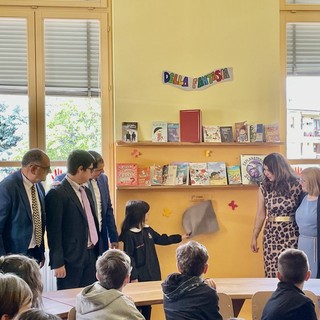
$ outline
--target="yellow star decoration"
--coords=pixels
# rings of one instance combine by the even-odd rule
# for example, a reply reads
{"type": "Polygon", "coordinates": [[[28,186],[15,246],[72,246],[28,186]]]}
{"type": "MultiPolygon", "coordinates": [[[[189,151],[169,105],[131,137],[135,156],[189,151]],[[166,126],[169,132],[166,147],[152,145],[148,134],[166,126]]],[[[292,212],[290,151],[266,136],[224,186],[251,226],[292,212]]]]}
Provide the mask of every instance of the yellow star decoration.
{"type": "Polygon", "coordinates": [[[205,156],[207,157],[211,157],[212,151],[210,150],[205,150],[205,156]]]}
{"type": "Polygon", "coordinates": [[[172,212],[169,208],[164,208],[163,211],[162,215],[165,217],[167,217],[167,218],[171,216],[172,212]]]}

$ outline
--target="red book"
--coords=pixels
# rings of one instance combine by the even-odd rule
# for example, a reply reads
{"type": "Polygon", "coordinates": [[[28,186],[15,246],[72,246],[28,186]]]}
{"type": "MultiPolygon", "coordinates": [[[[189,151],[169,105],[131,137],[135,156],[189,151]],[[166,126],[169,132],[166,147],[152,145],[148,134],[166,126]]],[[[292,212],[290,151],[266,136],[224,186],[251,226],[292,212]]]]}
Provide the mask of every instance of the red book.
{"type": "Polygon", "coordinates": [[[202,141],[202,131],[201,110],[199,109],[193,109],[189,110],[180,110],[180,141],[183,142],[191,142],[198,143],[202,141]]]}
{"type": "Polygon", "coordinates": [[[137,164],[127,163],[117,163],[116,166],[116,176],[117,186],[137,186],[138,184],[138,168],[137,164]]]}

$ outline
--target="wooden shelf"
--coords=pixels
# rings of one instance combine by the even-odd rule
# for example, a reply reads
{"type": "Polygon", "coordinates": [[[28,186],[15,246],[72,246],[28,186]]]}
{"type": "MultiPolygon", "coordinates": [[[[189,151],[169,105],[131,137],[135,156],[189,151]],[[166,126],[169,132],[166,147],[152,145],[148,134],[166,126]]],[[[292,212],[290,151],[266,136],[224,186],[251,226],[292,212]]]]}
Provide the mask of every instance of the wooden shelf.
{"type": "Polygon", "coordinates": [[[170,185],[148,186],[116,186],[117,190],[149,190],[156,191],[154,190],[174,189],[205,189],[249,189],[256,188],[259,186],[256,184],[245,185],[239,184],[236,184],[232,185],[170,185]]]}
{"type": "Polygon", "coordinates": [[[118,147],[143,147],[141,146],[150,147],[155,147],[153,146],[162,147],[208,147],[233,146],[242,147],[246,146],[263,147],[269,147],[282,145],[284,144],[283,142],[273,143],[260,142],[258,143],[241,143],[237,142],[227,143],[213,143],[203,142],[199,143],[183,142],[161,142],[143,141],[135,143],[129,143],[121,141],[116,141],[117,148],[118,147]]]}

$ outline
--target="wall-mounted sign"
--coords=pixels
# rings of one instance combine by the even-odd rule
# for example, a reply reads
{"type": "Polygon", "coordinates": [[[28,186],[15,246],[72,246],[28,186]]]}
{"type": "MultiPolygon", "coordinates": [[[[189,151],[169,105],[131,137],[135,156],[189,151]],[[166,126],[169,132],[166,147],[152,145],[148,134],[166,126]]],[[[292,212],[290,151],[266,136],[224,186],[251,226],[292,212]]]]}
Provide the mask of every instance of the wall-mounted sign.
{"type": "Polygon", "coordinates": [[[177,87],[184,90],[202,90],[207,88],[215,84],[233,80],[233,68],[228,67],[226,68],[217,69],[205,75],[198,77],[190,77],[178,74],[173,72],[167,71],[163,71],[162,80],[163,78],[163,83],[177,87]]]}

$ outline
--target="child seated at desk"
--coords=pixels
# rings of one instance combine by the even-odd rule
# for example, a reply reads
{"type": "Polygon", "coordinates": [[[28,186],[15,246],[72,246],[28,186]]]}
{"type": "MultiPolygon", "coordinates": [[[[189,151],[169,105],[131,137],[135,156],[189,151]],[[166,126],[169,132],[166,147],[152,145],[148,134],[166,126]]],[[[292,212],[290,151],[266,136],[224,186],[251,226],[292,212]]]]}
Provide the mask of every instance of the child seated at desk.
{"type": "Polygon", "coordinates": [[[280,281],[275,292],[274,292],[264,308],[262,316],[262,320],[316,320],[317,318],[315,311],[315,307],[312,301],[306,296],[302,290],[303,288],[304,282],[308,280],[311,274],[309,267],[308,259],[306,255],[303,251],[295,249],[287,249],[279,255],[278,262],[278,269],[277,276],[280,281]]]}
{"type": "Polygon", "coordinates": [[[131,265],[129,256],[125,253],[117,249],[110,249],[98,258],[96,265],[98,282],[95,283],[84,288],[77,296],[76,308],[77,316],[77,320],[91,319],[94,320],[105,320],[109,319],[118,320],[124,319],[133,320],[143,320],[145,319],[141,313],[137,310],[133,301],[122,293],[123,287],[130,281],[131,265]]]}
{"type": "Polygon", "coordinates": [[[177,266],[180,273],[176,273],[170,274],[162,284],[162,288],[164,295],[163,301],[166,320],[187,320],[191,319],[196,320],[223,320],[219,312],[218,299],[213,279],[202,280],[201,276],[207,272],[208,266],[208,257],[207,248],[194,240],[187,243],[179,246],[176,251],[177,266]]]}

